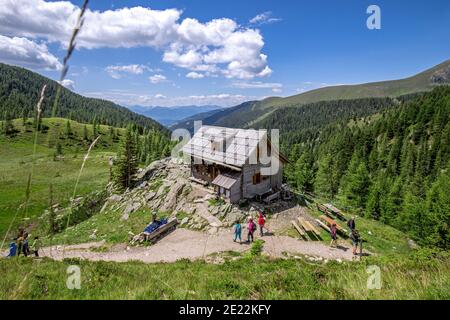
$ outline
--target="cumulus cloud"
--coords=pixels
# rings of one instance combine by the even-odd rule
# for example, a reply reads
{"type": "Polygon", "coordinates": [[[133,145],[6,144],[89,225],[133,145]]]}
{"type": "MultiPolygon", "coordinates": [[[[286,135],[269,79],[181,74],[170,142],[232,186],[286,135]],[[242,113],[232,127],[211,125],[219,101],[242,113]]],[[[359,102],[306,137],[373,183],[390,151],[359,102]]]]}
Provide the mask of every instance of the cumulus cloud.
{"type": "Polygon", "coordinates": [[[54,70],[60,70],[62,66],[57,57],[50,53],[46,45],[44,44],[39,44],[22,37],[9,37],[0,35],[0,61],[14,65],[18,65],[35,69],[54,70]]]}
{"type": "Polygon", "coordinates": [[[71,90],[74,90],[75,88],[75,82],[72,80],[69,79],[65,79],[61,81],[60,84],[67,88],[71,90]]]}
{"type": "Polygon", "coordinates": [[[163,99],[167,98],[165,95],[161,94],[156,94],[154,97],[157,99],[163,99]]]}
{"type": "MultiPolygon", "coordinates": [[[[204,23],[192,18],[180,19],[182,11],[177,9],[156,10],[142,7],[134,7],[103,11],[86,10],[84,26],[77,39],[77,48],[95,49],[104,47],[115,48],[151,47],[163,52],[163,61],[193,72],[203,72],[207,75],[222,75],[229,78],[247,79],[268,76],[272,71],[268,65],[267,56],[261,52],[264,45],[263,37],[258,30],[239,26],[234,20],[225,18],[212,20],[204,23]]],[[[44,39],[66,45],[79,12],[80,8],[67,1],[48,2],[41,0],[3,0],[0,12],[0,33],[9,36],[25,37],[31,39],[44,39]]]]}
{"type": "Polygon", "coordinates": [[[157,84],[165,82],[167,82],[167,78],[163,75],[159,74],[157,74],[150,76],[149,79],[152,84],[157,84]]]}
{"type": "Polygon", "coordinates": [[[272,12],[268,11],[265,12],[257,15],[256,16],[249,20],[249,23],[253,25],[259,25],[268,24],[276,22],[283,20],[279,18],[273,18],[272,16],[272,12]]]}
{"type": "Polygon", "coordinates": [[[143,65],[136,64],[133,64],[129,65],[123,65],[117,66],[119,65],[105,67],[105,71],[113,78],[116,79],[120,79],[125,74],[132,74],[136,75],[141,74],[146,70],[148,70],[148,67],[143,65]]]}
{"type": "Polygon", "coordinates": [[[188,78],[195,79],[199,79],[204,78],[204,74],[195,72],[190,72],[185,76],[188,78]]]}

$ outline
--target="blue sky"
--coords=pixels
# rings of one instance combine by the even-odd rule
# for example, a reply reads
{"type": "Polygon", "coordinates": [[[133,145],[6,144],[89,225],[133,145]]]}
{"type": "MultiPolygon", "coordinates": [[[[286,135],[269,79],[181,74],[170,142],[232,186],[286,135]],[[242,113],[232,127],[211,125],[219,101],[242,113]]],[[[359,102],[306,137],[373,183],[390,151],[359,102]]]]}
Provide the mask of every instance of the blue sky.
{"type": "MultiPolygon", "coordinates": [[[[407,77],[450,58],[450,1],[369,1],[359,0],[337,1],[270,1],[266,0],[216,1],[197,0],[193,1],[91,1],[77,49],[70,61],[70,71],[64,84],[80,94],[113,100],[124,105],[155,105],[168,106],[194,104],[215,104],[230,106],[248,100],[272,96],[287,96],[326,85],[359,83],[407,77]],[[381,30],[370,30],[366,27],[367,7],[373,3],[381,8],[381,30]]],[[[0,61],[24,66],[57,80],[65,46],[82,1],[69,2],[34,0],[1,0],[0,23],[0,61]],[[14,7],[24,14],[13,16],[14,7]]]]}

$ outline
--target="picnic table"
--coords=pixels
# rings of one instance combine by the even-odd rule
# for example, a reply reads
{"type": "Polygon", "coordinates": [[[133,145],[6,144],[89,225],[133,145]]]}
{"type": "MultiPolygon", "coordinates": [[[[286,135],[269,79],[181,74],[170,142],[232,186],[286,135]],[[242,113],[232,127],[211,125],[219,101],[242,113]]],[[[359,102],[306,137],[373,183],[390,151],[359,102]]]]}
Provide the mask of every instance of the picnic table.
{"type": "Polygon", "coordinates": [[[347,230],[345,229],[337,223],[336,222],[336,221],[329,217],[324,215],[322,215],[318,218],[325,223],[328,228],[332,227],[331,226],[331,225],[336,224],[337,231],[346,236],[347,236],[347,230]]]}
{"type": "Polygon", "coordinates": [[[331,204],[327,203],[325,204],[317,204],[317,209],[327,215],[331,217],[332,215],[336,216],[340,219],[344,221],[346,221],[347,220],[342,212],[337,208],[331,204]]]}

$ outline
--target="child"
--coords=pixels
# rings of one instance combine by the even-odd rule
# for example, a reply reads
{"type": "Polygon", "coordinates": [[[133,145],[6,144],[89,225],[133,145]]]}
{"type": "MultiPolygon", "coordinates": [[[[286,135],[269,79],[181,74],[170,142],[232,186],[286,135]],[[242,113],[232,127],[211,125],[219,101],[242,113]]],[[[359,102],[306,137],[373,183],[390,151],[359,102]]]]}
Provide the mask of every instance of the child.
{"type": "Polygon", "coordinates": [[[31,247],[33,254],[34,252],[35,257],[39,257],[39,251],[41,247],[42,246],[41,241],[38,236],[35,236],[31,247]]]}
{"type": "Polygon", "coordinates": [[[17,247],[16,240],[18,239],[12,239],[11,244],[10,242],[9,255],[8,253],[7,257],[15,257],[17,254],[17,247]]]}
{"type": "Polygon", "coordinates": [[[253,221],[253,218],[249,216],[247,228],[248,230],[248,242],[253,242],[254,240],[254,235],[253,237],[254,232],[256,229],[256,225],[253,221]]]}
{"type": "Polygon", "coordinates": [[[334,222],[331,226],[330,231],[330,235],[332,240],[331,241],[330,245],[331,247],[335,247],[337,242],[337,227],[335,223],[334,222]]]}
{"type": "Polygon", "coordinates": [[[241,235],[242,229],[241,225],[239,221],[236,221],[235,225],[234,226],[234,234],[233,241],[236,242],[239,237],[239,243],[243,242],[242,241],[241,235]]]}

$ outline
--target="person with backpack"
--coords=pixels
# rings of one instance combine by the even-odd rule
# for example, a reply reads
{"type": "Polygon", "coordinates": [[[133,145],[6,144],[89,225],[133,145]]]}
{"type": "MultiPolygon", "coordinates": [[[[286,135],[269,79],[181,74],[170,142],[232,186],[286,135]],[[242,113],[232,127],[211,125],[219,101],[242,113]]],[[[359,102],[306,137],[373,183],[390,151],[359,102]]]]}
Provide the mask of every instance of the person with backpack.
{"type": "Polygon", "coordinates": [[[239,243],[243,242],[242,241],[241,235],[242,231],[242,227],[240,222],[238,221],[237,220],[234,226],[234,232],[233,241],[236,242],[238,238],[239,239],[239,243]]]}
{"type": "Polygon", "coordinates": [[[256,225],[253,221],[253,218],[249,216],[247,228],[248,230],[248,236],[247,241],[249,242],[253,242],[254,240],[254,232],[256,229],[256,225]]]}
{"type": "Polygon", "coordinates": [[[27,257],[30,253],[28,237],[28,233],[26,231],[24,234],[22,248],[24,256],[27,257]]]}
{"type": "Polygon", "coordinates": [[[337,243],[337,228],[336,223],[333,223],[330,228],[331,243],[330,244],[331,247],[335,247],[337,243]]]}
{"type": "Polygon", "coordinates": [[[24,236],[19,234],[19,236],[17,238],[17,256],[21,256],[20,255],[23,251],[24,236]]]}
{"type": "Polygon", "coordinates": [[[263,231],[265,223],[265,217],[263,215],[261,211],[259,214],[258,223],[260,230],[260,235],[262,238],[263,234],[264,236],[263,231]]]}
{"type": "Polygon", "coordinates": [[[351,233],[350,238],[352,240],[353,248],[353,254],[354,256],[357,255],[357,251],[358,245],[360,242],[361,241],[360,236],[357,230],[355,229],[353,229],[351,233]]]}

